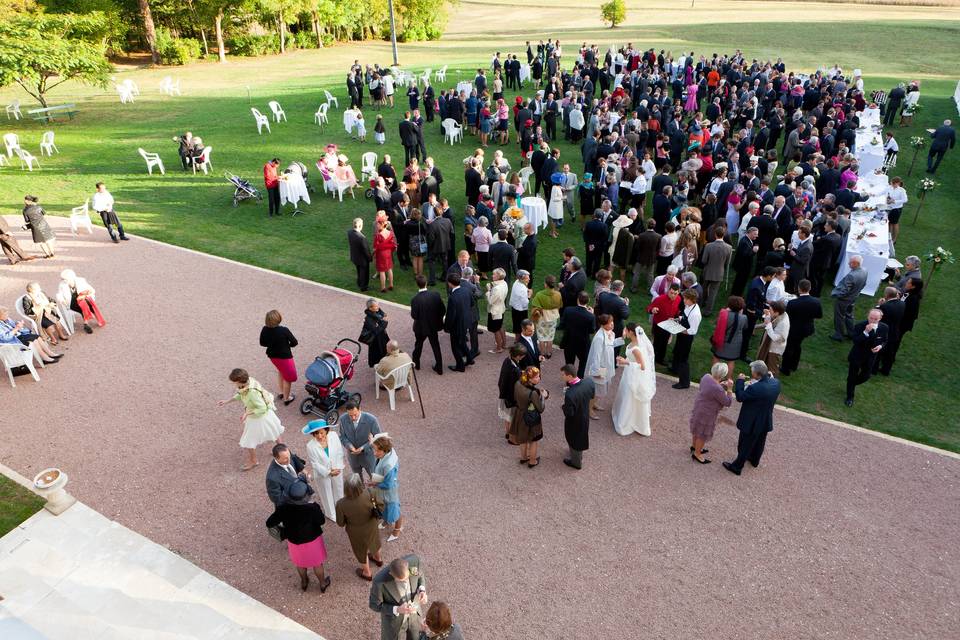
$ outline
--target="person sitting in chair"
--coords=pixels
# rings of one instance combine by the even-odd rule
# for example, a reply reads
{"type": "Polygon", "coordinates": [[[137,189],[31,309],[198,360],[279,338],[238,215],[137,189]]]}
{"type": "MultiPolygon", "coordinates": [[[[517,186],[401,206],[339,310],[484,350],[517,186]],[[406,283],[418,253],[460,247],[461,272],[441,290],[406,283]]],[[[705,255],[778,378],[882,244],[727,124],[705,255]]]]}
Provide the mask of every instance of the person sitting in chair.
{"type": "MultiPolygon", "coordinates": [[[[389,340],[386,346],[387,353],[378,363],[375,368],[376,373],[382,377],[386,377],[394,370],[405,365],[413,363],[410,355],[401,351],[399,344],[396,340],[389,340]]],[[[392,376],[380,381],[385,388],[390,389],[396,389],[397,382],[392,376]]]]}

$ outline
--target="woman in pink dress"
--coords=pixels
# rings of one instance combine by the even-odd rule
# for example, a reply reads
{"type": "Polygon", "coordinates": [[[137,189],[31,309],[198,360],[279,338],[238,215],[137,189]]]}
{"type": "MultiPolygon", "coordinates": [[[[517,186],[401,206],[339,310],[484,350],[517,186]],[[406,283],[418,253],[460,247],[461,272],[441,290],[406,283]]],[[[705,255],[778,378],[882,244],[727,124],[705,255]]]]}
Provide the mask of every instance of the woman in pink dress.
{"type": "Polygon", "coordinates": [[[698,85],[691,83],[686,87],[687,93],[687,97],[685,105],[685,111],[688,113],[692,113],[698,111],[698,103],[697,99],[698,85]]]}
{"type": "Polygon", "coordinates": [[[381,293],[393,289],[393,261],[392,254],[397,248],[397,241],[388,221],[382,219],[377,221],[378,231],[374,237],[373,247],[376,270],[379,276],[381,284],[381,293]]]}
{"type": "Polygon", "coordinates": [[[268,528],[279,527],[281,539],[287,540],[289,558],[296,567],[301,581],[301,590],[306,591],[309,585],[308,569],[312,568],[319,582],[321,594],[325,592],[331,581],[330,577],[325,576],[323,564],[328,556],[322,536],[322,527],[326,520],[321,507],[318,503],[309,501],[309,487],[304,481],[300,480],[290,485],[285,496],[287,501],[279,506],[265,523],[268,528]]]}
{"type": "Polygon", "coordinates": [[[723,408],[731,406],[732,400],[731,385],[732,381],[727,379],[729,371],[727,364],[723,362],[718,362],[712,366],[710,373],[704,375],[700,382],[700,389],[692,410],[690,420],[690,430],[692,435],[691,454],[693,459],[702,465],[712,462],[702,456],[708,452],[704,447],[705,443],[712,439],[715,429],[719,413],[723,408]]]}

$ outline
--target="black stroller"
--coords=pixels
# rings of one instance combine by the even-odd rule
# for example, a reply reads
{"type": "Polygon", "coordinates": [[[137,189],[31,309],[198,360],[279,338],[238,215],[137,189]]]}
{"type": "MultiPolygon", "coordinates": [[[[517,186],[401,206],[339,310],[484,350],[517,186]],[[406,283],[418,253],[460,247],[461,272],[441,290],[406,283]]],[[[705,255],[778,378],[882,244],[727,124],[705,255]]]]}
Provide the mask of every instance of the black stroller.
{"type": "Polygon", "coordinates": [[[225,176],[228,180],[235,188],[233,199],[233,206],[237,207],[239,202],[250,199],[255,199],[259,202],[262,201],[262,197],[258,190],[254,187],[246,180],[229,172],[225,172],[225,176]]]}

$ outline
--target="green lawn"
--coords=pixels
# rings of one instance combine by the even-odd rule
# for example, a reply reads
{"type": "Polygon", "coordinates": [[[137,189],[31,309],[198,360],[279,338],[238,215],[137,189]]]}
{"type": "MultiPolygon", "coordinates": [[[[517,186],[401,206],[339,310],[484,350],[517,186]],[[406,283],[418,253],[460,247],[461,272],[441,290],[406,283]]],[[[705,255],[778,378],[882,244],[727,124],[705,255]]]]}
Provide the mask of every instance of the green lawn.
{"type": "MultiPolygon", "coordinates": [[[[347,259],[345,232],[354,216],[372,220],[374,208],[358,188],[357,199],[338,204],[323,196],[314,163],[326,142],[337,142],[359,170],[361,151],[389,152],[398,168],[404,156],[395,131],[406,97],[386,115],[388,142],[382,149],[372,142],[374,111],[365,109],[369,136],[364,147],[347,138],[341,125],[341,111],[331,111],[331,125],[321,132],[312,120],[324,87],[333,91],[345,107],[342,66],[329,62],[353,59],[388,62],[381,43],[237,62],[224,67],[204,63],[187,68],[131,71],[144,93],[134,105],[120,105],[116,95],[73,85],[61,88],[49,103],[76,102],[82,111],[77,120],[53,126],[61,154],[41,161],[40,173],[1,168],[3,213],[17,213],[22,193],[36,193],[49,213],[64,215],[91,195],[95,181],[106,180],[126,228],[138,234],[346,288],[354,287],[354,272],[347,259]],[[303,216],[267,219],[266,204],[231,206],[232,188],[223,177],[224,170],[240,174],[261,187],[260,168],[272,156],[305,162],[311,169],[311,181],[319,190],[303,216]],[[181,173],[172,136],[189,128],[214,147],[212,175],[204,177],[181,173]],[[290,121],[273,126],[273,133],[257,137],[250,106],[267,113],[269,99],[279,99],[290,121]],[[149,177],[136,150],[141,146],[164,157],[168,175],[149,177]],[[172,99],[157,95],[158,80],[168,73],[183,78],[185,97],[172,99]],[[364,55],[365,46],[381,55],[364,55]]],[[[960,451],[960,409],[949,398],[960,386],[960,377],[952,363],[956,342],[944,338],[960,330],[957,279],[949,266],[936,279],[922,306],[920,323],[905,341],[891,378],[876,378],[859,389],[855,407],[843,407],[846,349],[826,339],[832,322],[829,300],[817,335],[806,342],[800,371],[784,381],[783,404],[951,450],[960,451]]],[[[957,113],[951,98],[956,79],[947,79],[960,62],[960,23],[815,23],[797,24],[786,37],[766,24],[755,25],[750,39],[739,41],[735,30],[711,24],[617,30],[616,39],[648,43],[636,30],[652,34],[648,44],[708,53],[740,47],[750,56],[782,56],[790,68],[808,69],[818,63],[864,67],[869,88],[889,89],[897,82],[923,76],[923,109],[912,128],[895,130],[902,149],[899,173],[905,174],[911,156],[907,139],[957,113]],[[831,57],[822,58],[824,43],[841,42],[849,36],[851,45],[845,54],[827,43],[831,57]]],[[[929,197],[917,226],[912,225],[914,203],[906,209],[897,254],[925,253],[939,245],[960,252],[960,236],[956,228],[960,149],[949,153],[938,175],[943,185],[929,197]]],[[[428,128],[427,149],[445,174],[443,189],[459,219],[465,202],[461,161],[476,147],[474,138],[454,146],[443,145],[438,122],[428,128]]],[[[441,66],[437,56],[471,63],[448,71],[448,86],[473,76],[471,65],[485,64],[492,45],[452,49],[443,41],[436,45],[406,45],[401,55],[416,68],[441,66]]],[[[563,246],[583,247],[576,225],[566,224],[558,241],[541,235],[538,274],[557,271],[563,246]]],[[[712,323],[698,337],[692,359],[693,375],[700,376],[709,365],[708,338],[712,323]]],[[[36,153],[44,126],[23,122],[4,129],[18,132],[25,147],[36,153]]],[[[415,289],[409,273],[398,271],[397,288],[388,298],[407,303],[415,289]]],[[[561,157],[580,175],[579,150],[560,141],[561,157]]],[[[570,46],[595,31],[563,33],[570,46]]],[[[641,318],[642,296],[631,296],[636,318],[641,318]]],[[[860,318],[873,301],[864,295],[857,310],[860,318]]],[[[923,169],[907,179],[911,197],[923,169]]],[[[504,148],[517,168],[516,146],[504,148]]],[[[15,94],[9,88],[0,93],[3,100],[15,94]]]]}
{"type": "Polygon", "coordinates": [[[0,475],[0,537],[5,535],[43,507],[44,502],[41,498],[4,476],[0,475]]]}

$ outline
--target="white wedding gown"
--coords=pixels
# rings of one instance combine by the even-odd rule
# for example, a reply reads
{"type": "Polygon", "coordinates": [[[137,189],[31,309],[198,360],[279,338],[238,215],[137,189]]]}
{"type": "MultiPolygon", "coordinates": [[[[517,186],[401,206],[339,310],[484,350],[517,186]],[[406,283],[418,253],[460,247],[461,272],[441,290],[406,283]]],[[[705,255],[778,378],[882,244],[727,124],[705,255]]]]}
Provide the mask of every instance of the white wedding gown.
{"type": "Polygon", "coordinates": [[[651,433],[650,426],[651,402],[656,392],[656,382],[654,366],[654,354],[652,345],[645,335],[640,337],[639,343],[628,348],[626,355],[628,362],[623,371],[612,411],[612,416],[615,429],[618,434],[626,436],[635,432],[648,437],[651,433]],[[643,362],[643,369],[638,359],[638,354],[643,362]]]}

